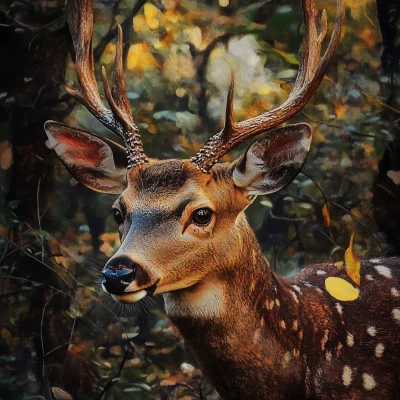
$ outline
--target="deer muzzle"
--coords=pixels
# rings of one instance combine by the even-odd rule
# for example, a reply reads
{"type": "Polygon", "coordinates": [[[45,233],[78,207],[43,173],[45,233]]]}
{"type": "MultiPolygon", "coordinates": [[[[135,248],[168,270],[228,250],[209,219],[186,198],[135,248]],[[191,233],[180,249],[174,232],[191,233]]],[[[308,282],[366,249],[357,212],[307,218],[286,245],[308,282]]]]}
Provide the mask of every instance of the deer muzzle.
{"type": "Polygon", "coordinates": [[[134,281],[136,274],[137,269],[135,264],[131,262],[128,258],[124,257],[118,257],[120,258],[113,259],[109,261],[102,273],[101,282],[103,289],[107,292],[111,294],[120,294],[124,293],[127,287],[134,281]]]}

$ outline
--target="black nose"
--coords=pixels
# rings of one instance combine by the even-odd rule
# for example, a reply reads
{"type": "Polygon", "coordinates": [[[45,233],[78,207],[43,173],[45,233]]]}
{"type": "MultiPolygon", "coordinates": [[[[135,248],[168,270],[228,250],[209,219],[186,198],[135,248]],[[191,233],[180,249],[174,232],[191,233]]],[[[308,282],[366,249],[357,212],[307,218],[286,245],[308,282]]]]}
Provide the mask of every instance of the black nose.
{"type": "Polygon", "coordinates": [[[135,278],[136,273],[136,269],[135,265],[129,258],[125,257],[118,257],[109,261],[106,266],[102,273],[101,282],[104,287],[106,291],[112,294],[119,294],[123,293],[125,289],[135,278]]]}

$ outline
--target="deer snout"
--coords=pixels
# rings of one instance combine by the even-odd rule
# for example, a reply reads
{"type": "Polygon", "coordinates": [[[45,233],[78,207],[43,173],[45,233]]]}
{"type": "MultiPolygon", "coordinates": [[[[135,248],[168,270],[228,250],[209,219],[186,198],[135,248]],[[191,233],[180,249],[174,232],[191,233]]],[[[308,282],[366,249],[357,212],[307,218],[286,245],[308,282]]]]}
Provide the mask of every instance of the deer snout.
{"type": "Polygon", "coordinates": [[[101,282],[103,289],[107,292],[111,294],[120,294],[124,293],[125,289],[134,281],[136,274],[137,269],[137,265],[128,258],[126,257],[117,257],[109,260],[105,268],[102,273],[101,282]]]}

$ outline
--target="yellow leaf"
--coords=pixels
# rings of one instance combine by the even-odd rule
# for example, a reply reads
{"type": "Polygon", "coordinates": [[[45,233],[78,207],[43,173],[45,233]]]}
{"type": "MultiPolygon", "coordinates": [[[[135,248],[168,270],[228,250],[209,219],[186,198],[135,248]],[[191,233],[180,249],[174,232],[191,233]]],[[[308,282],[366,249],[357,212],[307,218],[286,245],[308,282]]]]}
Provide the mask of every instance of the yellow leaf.
{"type": "Polygon", "coordinates": [[[400,110],[393,107],[385,103],[379,99],[359,89],[358,89],[367,99],[370,103],[377,107],[381,107],[381,106],[385,107],[394,112],[400,114],[400,110]]]}
{"type": "Polygon", "coordinates": [[[181,87],[180,87],[176,89],[175,93],[177,97],[182,98],[186,95],[186,89],[181,87]]]}
{"type": "Polygon", "coordinates": [[[334,87],[335,87],[335,83],[332,79],[325,75],[324,74],[323,81],[325,81],[329,83],[334,87]]]}
{"type": "Polygon", "coordinates": [[[297,57],[293,54],[292,53],[288,53],[284,51],[274,48],[272,48],[273,51],[278,54],[282,57],[289,63],[295,65],[299,65],[299,61],[297,57]]]}
{"type": "Polygon", "coordinates": [[[291,93],[291,89],[289,85],[285,82],[279,79],[273,79],[273,82],[279,84],[279,85],[285,92],[285,93],[289,94],[291,93]]]}
{"type": "Polygon", "coordinates": [[[359,296],[359,291],[350,284],[350,283],[343,279],[338,277],[329,277],[325,279],[325,287],[328,293],[333,297],[338,300],[343,301],[352,301],[356,300],[359,296]]]}
{"type": "Polygon", "coordinates": [[[147,2],[144,6],[144,13],[147,24],[150,28],[151,29],[157,29],[159,26],[159,21],[157,17],[159,17],[160,12],[158,8],[151,4],[147,2]]]}
{"type": "Polygon", "coordinates": [[[154,4],[147,3],[145,4],[144,5],[144,14],[147,20],[148,19],[153,18],[157,17],[157,16],[159,12],[158,8],[153,5],[154,4]]]}
{"type": "Polygon", "coordinates": [[[146,20],[144,16],[140,14],[137,14],[133,19],[133,27],[135,32],[141,32],[146,26],[146,20]]]}
{"type": "Polygon", "coordinates": [[[349,246],[345,253],[345,257],[346,269],[347,274],[353,281],[355,283],[359,286],[360,284],[360,266],[361,266],[360,262],[354,253],[353,249],[354,231],[351,236],[349,246]]]}
{"type": "Polygon", "coordinates": [[[341,100],[334,100],[333,102],[336,115],[338,119],[342,119],[344,116],[346,112],[346,107],[341,100]]]}
{"type": "Polygon", "coordinates": [[[132,44],[129,50],[127,60],[127,65],[128,69],[136,69],[140,71],[144,71],[151,67],[160,67],[157,61],[154,57],[150,52],[148,44],[144,42],[132,44]]]}
{"type": "Polygon", "coordinates": [[[339,261],[335,263],[335,265],[339,271],[340,270],[343,268],[344,264],[344,263],[343,261],[339,261]]]}
{"type": "Polygon", "coordinates": [[[325,203],[322,209],[322,213],[325,225],[325,226],[329,228],[330,226],[330,215],[329,210],[327,204],[328,203],[325,203]]]}

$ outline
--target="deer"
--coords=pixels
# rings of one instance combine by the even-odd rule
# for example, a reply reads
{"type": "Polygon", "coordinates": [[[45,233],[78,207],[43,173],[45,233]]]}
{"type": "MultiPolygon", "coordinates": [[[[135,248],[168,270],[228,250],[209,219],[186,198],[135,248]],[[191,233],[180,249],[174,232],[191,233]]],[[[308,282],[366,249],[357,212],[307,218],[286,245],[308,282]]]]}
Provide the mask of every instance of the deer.
{"type": "Polygon", "coordinates": [[[74,178],[95,191],[119,195],[112,208],[121,240],[120,246],[102,270],[101,285],[119,303],[134,303],[153,295],[163,295],[166,312],[194,353],[206,377],[224,399],[400,399],[400,295],[398,258],[361,259],[361,280],[358,299],[348,302],[336,300],[324,289],[325,278],[332,276],[347,277],[333,262],[306,266],[293,280],[278,276],[264,255],[244,213],[257,196],[273,193],[288,185],[301,170],[311,146],[312,128],[305,123],[280,126],[304,107],[318,88],[339,43],[344,22],[344,1],[337,0],[337,14],[330,40],[322,57],[321,50],[327,31],[327,14],[318,12],[313,0],[302,0],[305,28],[298,74],[287,100],[274,109],[240,122],[235,122],[233,110],[234,88],[233,77],[228,91],[224,127],[191,159],[158,160],[145,155],[138,127],[134,122],[125,88],[122,55],[122,32],[119,26],[113,81],[111,87],[104,67],[102,75],[107,108],[102,101],[95,78],[92,41],[93,21],[91,0],[69,0],[68,5],[68,22],[73,40],[79,89],[67,88],[68,92],[88,109],[101,123],[124,140],[125,147],[89,132],[76,129],[55,121],[47,121],[45,127],[48,143],[74,178]],[[238,144],[264,132],[234,163],[218,163],[219,159],[238,144]]]}

